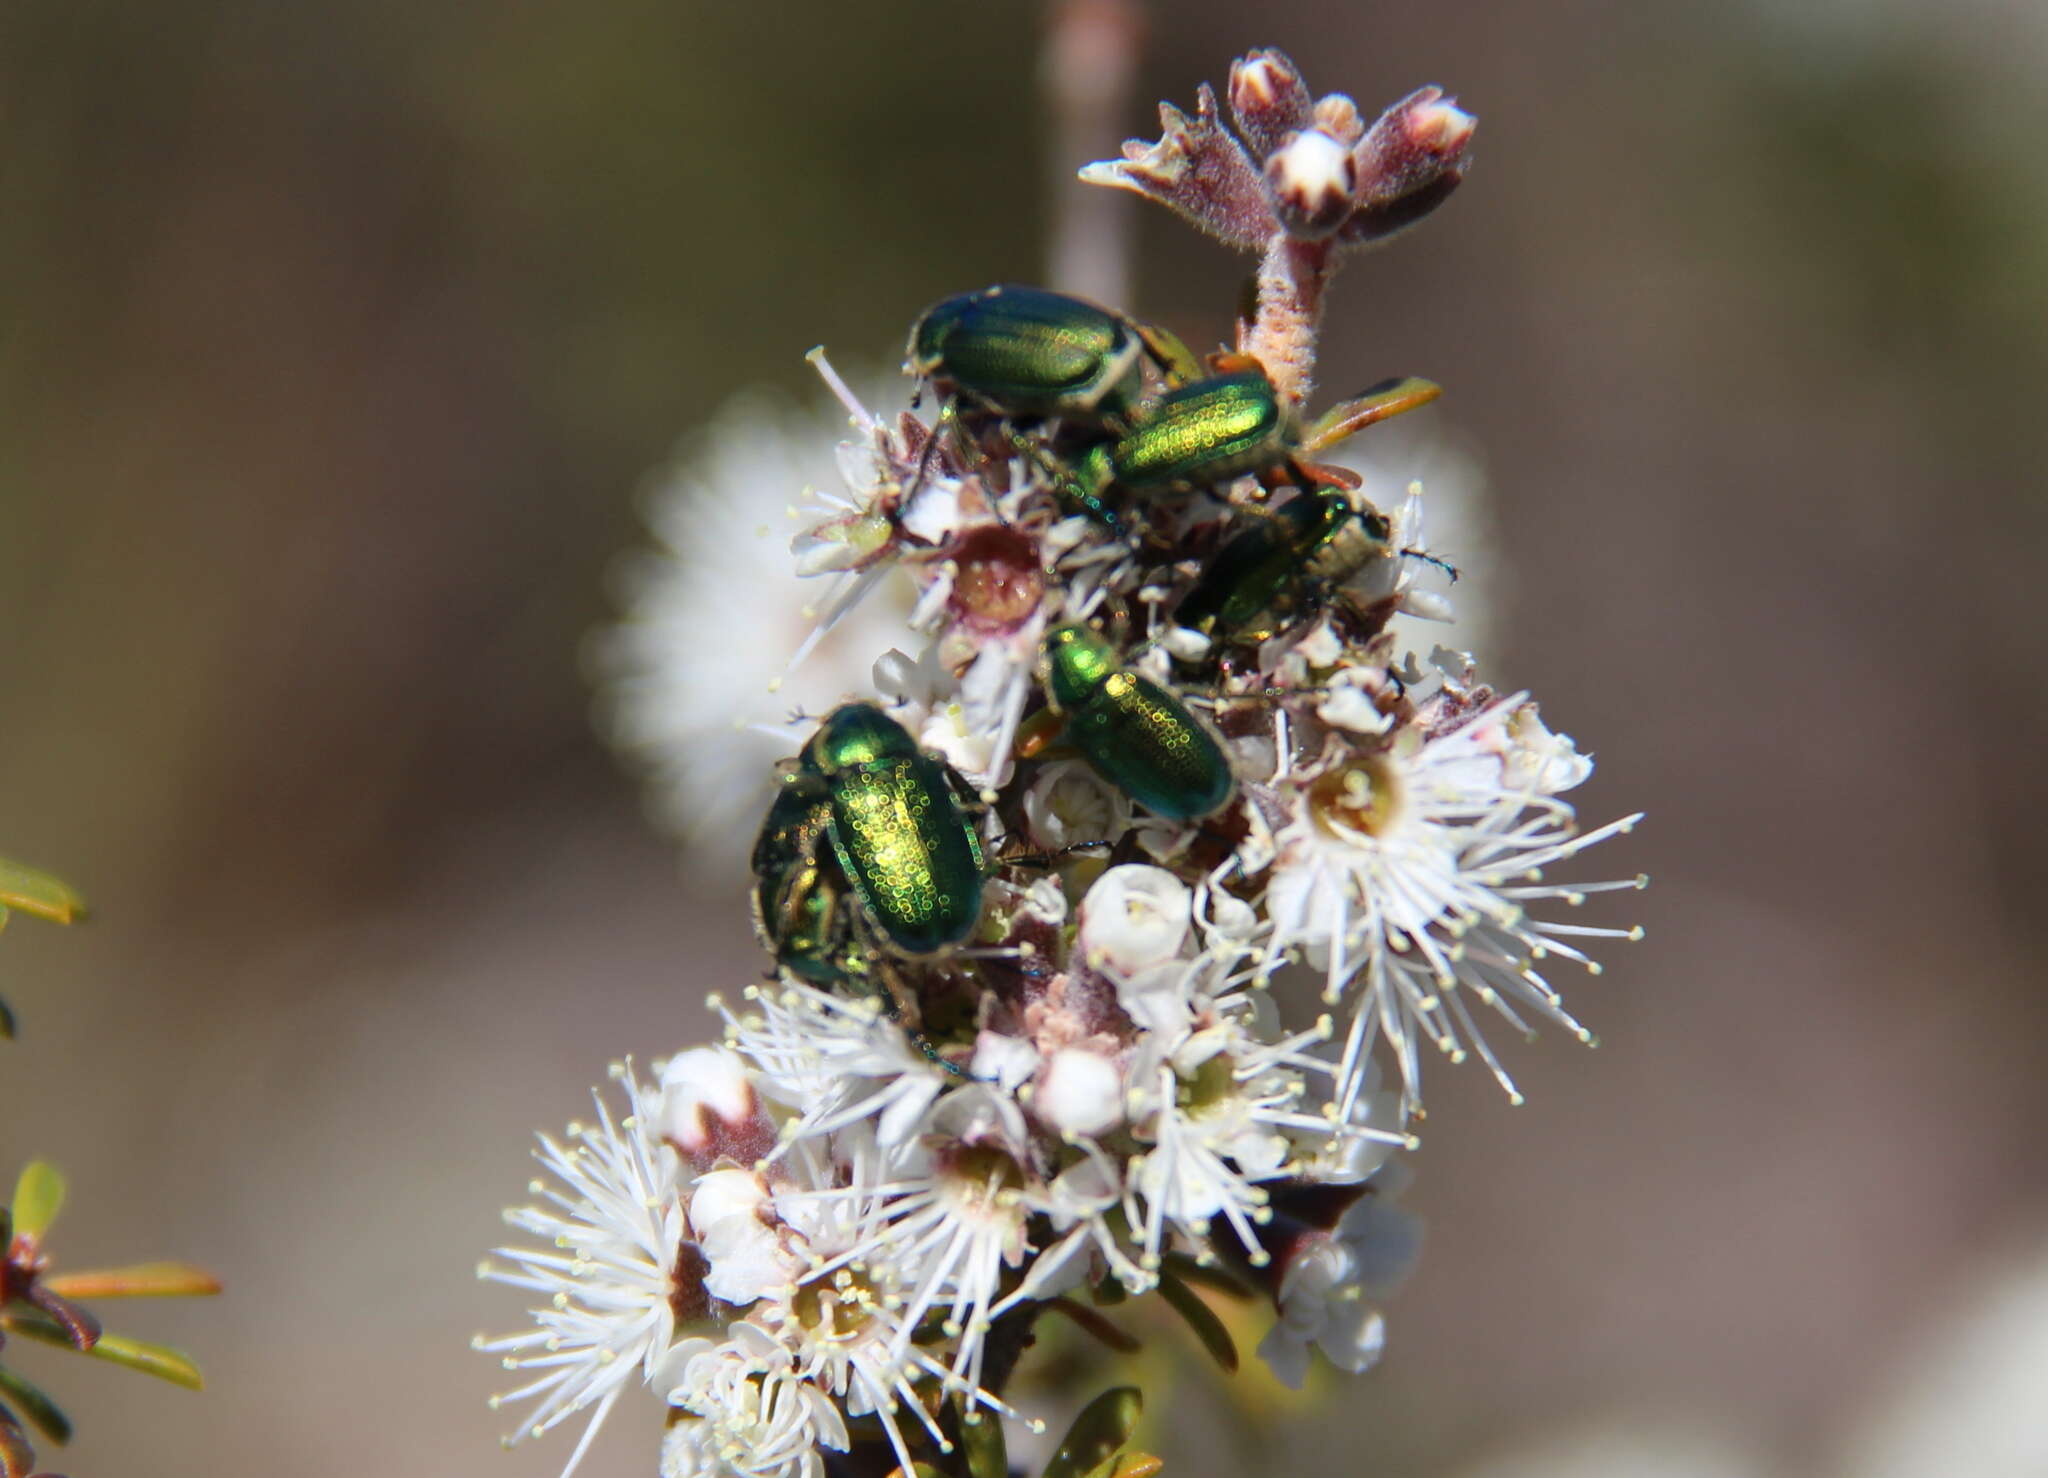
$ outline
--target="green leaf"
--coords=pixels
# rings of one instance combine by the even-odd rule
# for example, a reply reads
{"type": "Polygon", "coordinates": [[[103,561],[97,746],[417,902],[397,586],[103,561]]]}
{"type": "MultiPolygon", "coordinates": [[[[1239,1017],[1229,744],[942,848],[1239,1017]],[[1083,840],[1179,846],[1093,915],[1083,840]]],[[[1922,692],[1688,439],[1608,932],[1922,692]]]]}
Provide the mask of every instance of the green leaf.
{"type": "Polygon", "coordinates": [[[221,1281],[203,1269],[188,1264],[167,1261],[43,1277],[42,1286],[67,1299],[93,1300],[120,1297],[171,1297],[212,1295],[221,1292],[221,1281]]]}
{"type": "Polygon", "coordinates": [[[960,1443],[964,1453],[970,1478],[1008,1478],[1009,1470],[1003,1421],[989,1412],[973,1411],[965,1414],[958,1424],[960,1443]]]}
{"type": "Polygon", "coordinates": [[[203,1375],[191,1357],[172,1347],[113,1334],[103,1334],[90,1352],[91,1356],[194,1390],[204,1390],[203,1375]]]}
{"type": "Polygon", "coordinates": [[[48,1396],[24,1377],[13,1371],[0,1366],[0,1396],[29,1420],[51,1442],[61,1445],[69,1441],[73,1431],[70,1421],[48,1396]]]}
{"type": "Polygon", "coordinates": [[[70,924],[86,912],[83,899],[65,883],[49,874],[22,864],[0,859],[0,904],[11,905],[31,914],[62,924],[70,924]]]}
{"type": "Polygon", "coordinates": [[[1188,1324],[1209,1354],[1226,1373],[1235,1373],[1239,1367],[1239,1357],[1233,1338],[1218,1316],[1189,1285],[1171,1272],[1162,1270],[1158,1287],[1164,1300],[1188,1324]]]}
{"type": "Polygon", "coordinates": [[[1117,1387],[1100,1394],[1079,1413],[1044,1470],[1041,1478],[1081,1478],[1110,1459],[1129,1442],[1143,1411],[1143,1394],[1135,1387],[1117,1387]]]}
{"type": "MultiPolygon", "coordinates": [[[[12,1040],[15,1035],[15,1023],[14,1018],[4,999],[0,999],[0,1038],[12,1040]]],[[[4,925],[5,910],[0,908],[0,925],[4,925]]]]}
{"type": "Polygon", "coordinates": [[[30,1161],[18,1179],[11,1202],[15,1236],[40,1242],[62,1207],[66,1192],[66,1183],[60,1171],[46,1161],[30,1161]]]}
{"type": "MultiPolygon", "coordinates": [[[[173,1348],[120,1335],[102,1332],[91,1349],[82,1353],[192,1389],[204,1389],[203,1376],[190,1356],[173,1348]]],[[[59,1322],[38,1310],[11,1308],[0,1316],[0,1330],[75,1349],[73,1338],[59,1322]]]]}

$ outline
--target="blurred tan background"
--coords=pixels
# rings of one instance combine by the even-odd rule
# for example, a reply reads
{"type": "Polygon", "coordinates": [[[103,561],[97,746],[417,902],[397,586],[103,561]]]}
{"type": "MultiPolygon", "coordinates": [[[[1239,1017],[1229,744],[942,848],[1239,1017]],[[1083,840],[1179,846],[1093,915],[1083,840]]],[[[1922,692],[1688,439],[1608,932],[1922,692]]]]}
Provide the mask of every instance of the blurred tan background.
{"type": "MultiPolygon", "coordinates": [[[[0,851],[63,872],[99,910],[71,934],[23,921],[0,942],[0,982],[23,1031],[0,1055],[0,1173],[46,1154],[75,1185],[57,1249],[69,1264],[180,1255],[229,1279],[216,1304],[134,1309],[127,1326],[189,1346],[212,1378],[205,1396],[31,1356],[83,1429],[48,1465],[76,1474],[556,1474],[567,1440],[497,1452],[496,1373],[465,1341],[516,1322],[516,1296],[470,1277],[528,1176],[527,1136],[579,1113],[611,1057],[669,1052],[705,1032],[700,997],[757,969],[737,877],[683,867],[592,730],[578,648],[608,613],[606,564],[638,538],[633,487],[731,388],[762,381],[806,394],[811,343],[882,361],[927,301],[983,282],[1040,276],[1051,191],[1253,44],[1279,44],[1369,110],[1437,80],[1482,118],[1471,180],[1440,216],[1339,279],[1326,340],[1331,385],[1423,372],[1449,387],[1442,414],[1485,453],[1511,593],[1493,666],[1601,759],[1584,814],[1652,813],[1603,867],[1657,878],[1636,904],[1650,935],[1571,997],[1605,1045],[1505,1044],[1531,1103],[1511,1110],[1478,1071],[1437,1068],[1414,1202],[1432,1227],[1422,1272],[1393,1307],[1391,1356],[1325,1420],[1284,1423],[1275,1456],[1239,1463],[1184,1400],[1163,1439],[1177,1471],[1451,1475],[1607,1425],[1698,1434],[1763,1474],[1833,1473],[1994,1271],[2048,1244],[2042,1056],[2048,505],[2039,494],[2048,352],[2048,11],[2026,3],[1262,5],[1185,0],[1154,12],[1131,114],[1078,158],[1049,158],[1035,72],[1043,15],[1030,5],[358,4],[13,0],[0,33],[0,851]]],[[[1135,307],[1205,341],[1223,332],[1242,262],[1155,213],[1142,217],[1135,307]]],[[[618,1416],[587,1472],[649,1473],[657,1414],[648,1403],[618,1416]]],[[[1654,1441],[1626,1472],[1719,1473],[1654,1441]]]]}

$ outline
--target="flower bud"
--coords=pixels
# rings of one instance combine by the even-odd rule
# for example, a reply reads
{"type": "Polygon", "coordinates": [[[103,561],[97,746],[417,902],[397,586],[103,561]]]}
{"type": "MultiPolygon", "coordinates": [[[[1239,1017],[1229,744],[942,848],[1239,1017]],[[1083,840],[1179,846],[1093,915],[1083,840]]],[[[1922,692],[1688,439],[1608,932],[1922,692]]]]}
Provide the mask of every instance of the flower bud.
{"type": "Polygon", "coordinates": [[[1266,161],[1265,180],[1275,215],[1296,239],[1322,239],[1337,230],[1351,214],[1357,173],[1353,157],[1336,138],[1318,128],[1301,131],[1266,161]]]}
{"type": "Polygon", "coordinates": [[[1142,864],[1124,864],[1107,870],[1090,889],[1082,902],[1078,941],[1083,957],[1104,973],[1129,977],[1180,956],[1190,931],[1192,894],[1186,885],[1164,869],[1142,864]]]}
{"type": "Polygon", "coordinates": [[[1121,1122],[1124,1093],[1123,1078],[1115,1063],[1099,1053],[1079,1048],[1066,1048],[1053,1053],[1036,1085],[1032,1105],[1038,1117],[1062,1133],[1097,1137],[1121,1122]]]}
{"type": "Polygon", "coordinates": [[[1355,200],[1358,208],[1344,231],[1347,241],[1376,240],[1413,223],[1441,203],[1462,179],[1466,150],[1477,120],[1444,97],[1440,88],[1425,87],[1389,108],[1351,151],[1356,169],[1355,200]]]}
{"type": "Polygon", "coordinates": [[[1311,95],[1298,69],[1287,56],[1273,48],[1255,51],[1233,63],[1228,84],[1228,99],[1238,131],[1256,159],[1266,159],[1282,146],[1288,136],[1312,125],[1311,95]]]}
{"type": "Polygon", "coordinates": [[[695,1171],[705,1171],[723,1159],[749,1166],[770,1152],[776,1144],[776,1130],[763,1111],[744,1061],[735,1053],[721,1048],[694,1048],[668,1061],[661,1079],[660,1127],[663,1137],[695,1171]]]}

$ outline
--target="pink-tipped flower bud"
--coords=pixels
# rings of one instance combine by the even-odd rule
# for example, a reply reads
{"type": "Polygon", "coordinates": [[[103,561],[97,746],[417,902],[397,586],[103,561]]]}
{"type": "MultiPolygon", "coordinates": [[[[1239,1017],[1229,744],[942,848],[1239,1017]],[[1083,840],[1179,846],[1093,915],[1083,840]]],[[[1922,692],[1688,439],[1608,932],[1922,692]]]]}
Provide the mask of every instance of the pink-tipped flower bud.
{"type": "Polygon", "coordinates": [[[1292,237],[1314,241],[1331,235],[1351,216],[1357,174],[1353,157],[1336,138],[1320,129],[1308,129],[1299,133],[1266,161],[1265,180],[1275,214],[1292,237]]]}
{"type": "Polygon", "coordinates": [[[1446,98],[1440,88],[1425,86],[1393,106],[1380,117],[1352,151],[1357,170],[1356,193],[1364,236],[1376,236],[1409,223],[1441,201],[1462,178],[1464,155],[1478,120],[1446,98]],[[1389,224],[1375,230],[1376,218],[1382,218],[1389,224]]]}
{"type": "Polygon", "coordinates": [[[1228,87],[1228,100],[1237,129],[1255,159],[1263,161],[1283,146],[1288,137],[1313,125],[1312,97],[1298,68],[1283,52],[1265,48],[1251,53],[1232,64],[1228,87]]]}
{"type": "Polygon", "coordinates": [[[749,1071],[737,1053],[721,1048],[694,1048],[668,1061],[661,1077],[660,1127],[663,1139],[699,1174],[722,1161],[749,1167],[773,1150],[777,1141],[775,1127],[762,1108],[749,1071]]]}

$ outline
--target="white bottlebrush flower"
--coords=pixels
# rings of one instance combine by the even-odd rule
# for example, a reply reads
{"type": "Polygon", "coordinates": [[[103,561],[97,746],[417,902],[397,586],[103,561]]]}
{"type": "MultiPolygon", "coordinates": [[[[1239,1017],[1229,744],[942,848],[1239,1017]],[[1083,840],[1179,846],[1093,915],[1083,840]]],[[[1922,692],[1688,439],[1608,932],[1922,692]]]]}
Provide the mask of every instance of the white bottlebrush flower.
{"type": "Polygon", "coordinates": [[[531,1377],[527,1384],[493,1398],[492,1404],[533,1401],[528,1421],[506,1441],[539,1435],[581,1411],[591,1415],[563,1471],[572,1474],[621,1393],[636,1382],[652,1380],[671,1348],[677,1308],[702,1299],[702,1288],[679,1288],[678,1281],[695,1277],[693,1264],[678,1261],[686,1226],[675,1154],[659,1139],[659,1108],[626,1064],[614,1069],[627,1094],[628,1112],[617,1120],[601,1094],[594,1094],[598,1116],[594,1124],[572,1125],[563,1141],[542,1134],[536,1155],[553,1180],[535,1180],[530,1188],[540,1204],[506,1211],[507,1223],[538,1240],[538,1248],[504,1248],[479,1269],[480,1276],[535,1294],[534,1328],[511,1336],[473,1341],[475,1349],[501,1356],[506,1368],[531,1377]]]}
{"type": "Polygon", "coordinates": [[[857,1122],[874,1120],[883,1145],[894,1145],[918,1131],[931,1104],[955,1079],[919,1051],[899,1024],[887,1017],[880,1001],[847,999],[797,981],[747,988],[744,999],[754,1008],[737,1016],[715,995],[709,1005],[725,1017],[727,1038],[752,1065],[760,1090],[798,1113],[780,1131],[785,1145],[833,1133],[857,1122]]]}
{"type": "Polygon", "coordinates": [[[1028,1249],[1027,1224],[1033,1211],[1035,1186],[1026,1124],[1015,1099],[992,1085],[973,1081],[943,1098],[927,1117],[924,1134],[892,1151],[876,1179],[859,1178],[849,1188],[788,1196],[786,1216],[801,1223],[806,1199],[827,1203],[855,1200],[874,1209],[879,1247],[868,1241],[822,1263],[817,1272],[874,1265],[884,1255],[900,1294],[896,1351],[908,1355],[913,1335],[931,1311],[942,1311],[944,1334],[956,1347],[949,1374],[964,1391],[978,1391],[983,1346],[1005,1270],[1019,1267],[1028,1249]]]}
{"type": "Polygon", "coordinates": [[[790,554],[791,513],[808,488],[835,488],[842,482],[840,445],[856,434],[836,400],[799,411],[754,393],[728,402],[706,430],[687,441],[645,494],[645,516],[660,547],[622,560],[617,581],[625,618],[593,639],[592,654],[606,736],[646,765],[652,809],[666,827],[728,858],[741,855],[773,791],[773,762],[787,751],[787,740],[770,731],[798,710],[821,713],[866,688],[875,656],[908,640],[909,586],[899,583],[872,592],[791,672],[788,666],[819,623],[814,608],[829,595],[823,583],[799,577],[790,554]]]}
{"type": "Polygon", "coordinates": [[[701,1348],[682,1361],[678,1381],[667,1397],[678,1410],[664,1439],[660,1472],[666,1478],[823,1478],[822,1446],[844,1451],[849,1441],[842,1414],[830,1395],[795,1371],[789,1351],[766,1333],[745,1322],[733,1326],[726,1344],[701,1348]]]}
{"type": "Polygon", "coordinates": [[[1366,1054],[1383,1034],[1401,1067],[1408,1108],[1419,1105],[1420,1042],[1428,1041],[1455,1059],[1477,1051],[1512,1097],[1520,1098],[1477,1026],[1467,996],[1528,1031],[1519,1007],[1549,1018],[1585,1041],[1591,1035],[1567,1013],[1541,966],[1554,956],[1599,969],[1573,942],[1586,937],[1635,938],[1640,931],[1589,927],[1531,917],[1531,906],[1578,904],[1589,892],[1640,886],[1642,879],[1568,886],[1544,881],[1546,870],[1636,823],[1636,815],[1581,833],[1570,805],[1555,793],[1584,779],[1588,766],[1564,740],[1541,726],[1526,695],[1476,698],[1448,684],[1387,740],[1364,743],[1332,735],[1321,754],[1280,778],[1286,821],[1279,829],[1265,897],[1271,923],[1269,958],[1298,946],[1326,970],[1328,1000],[1357,995],[1338,1084],[1339,1113],[1347,1114],[1363,1086],[1366,1054]]]}
{"type": "Polygon", "coordinates": [[[1211,1236],[1218,1217],[1254,1264],[1264,1261],[1256,1229],[1267,1220],[1268,1182],[1302,1175],[1315,1155],[1335,1154],[1328,1141],[1352,1139],[1405,1143],[1405,1137],[1371,1123],[1339,1119],[1306,1106],[1310,1082],[1328,1077],[1330,1065],[1316,1054],[1329,1035],[1329,1022],[1275,1040],[1270,999],[1238,988],[1235,968],[1244,958],[1228,951],[1198,962],[1186,971],[1175,1022],[1165,992],[1152,992],[1153,1028],[1140,1045],[1130,1071],[1129,1112],[1137,1138],[1149,1146],[1131,1165],[1129,1185],[1145,1209],[1134,1217],[1149,1262],[1156,1262],[1169,1227],[1197,1239],[1211,1236]]]}

